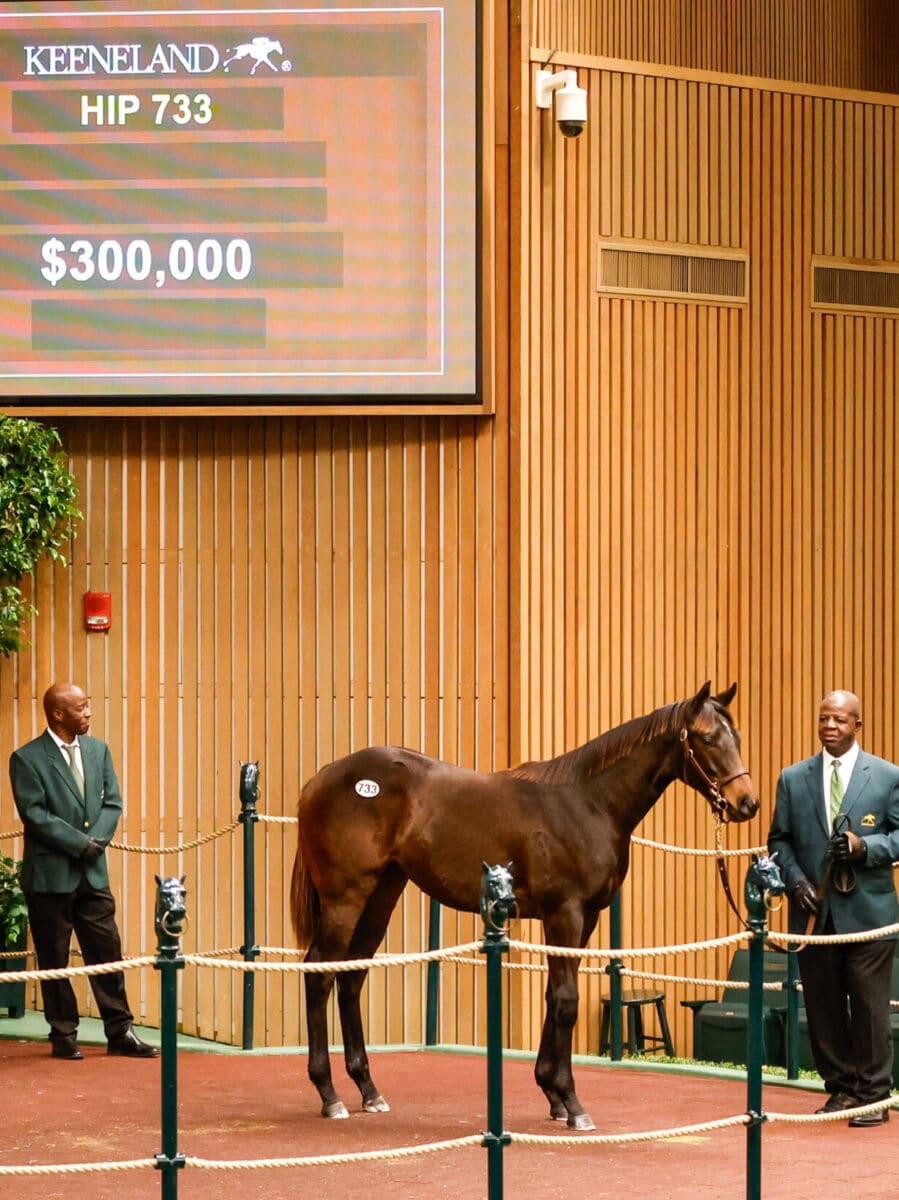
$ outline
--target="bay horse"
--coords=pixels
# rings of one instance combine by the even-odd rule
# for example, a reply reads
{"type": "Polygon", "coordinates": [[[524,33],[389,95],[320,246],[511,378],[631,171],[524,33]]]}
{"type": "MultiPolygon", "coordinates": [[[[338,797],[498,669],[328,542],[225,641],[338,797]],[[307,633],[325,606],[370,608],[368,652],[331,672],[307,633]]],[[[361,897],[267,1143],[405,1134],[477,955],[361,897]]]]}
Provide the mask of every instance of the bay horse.
{"type": "MultiPolygon", "coordinates": [[[[354,752],[324,767],[303,786],[298,805],[298,842],[290,893],[291,914],[299,946],[308,946],[305,962],[333,962],[372,957],[386,932],[390,916],[408,880],[442,905],[478,913],[482,863],[510,863],[519,917],[542,920],[546,944],[582,949],[627,874],[631,833],[671,782],[679,778],[703,795],[720,819],[741,822],[753,817],[760,806],[740,752],[740,738],[728,711],[737,685],[714,697],[708,682],[694,696],[628,722],[559,757],[489,774],[462,768],[405,748],[375,747],[354,752]]],[[[323,1117],[342,1118],[349,1114],[333,1086],[328,1047],[326,1006],[336,977],[346,1068],[361,1093],[364,1112],[390,1111],[371,1078],[361,1019],[360,992],[368,970],[306,974],[309,1078],[320,1093],[323,1117]]],[[[579,1131],[596,1128],[576,1096],[571,1064],[572,1036],[578,1010],[578,957],[548,957],[545,1018],[534,1074],[550,1104],[550,1116],[579,1131]]]]}

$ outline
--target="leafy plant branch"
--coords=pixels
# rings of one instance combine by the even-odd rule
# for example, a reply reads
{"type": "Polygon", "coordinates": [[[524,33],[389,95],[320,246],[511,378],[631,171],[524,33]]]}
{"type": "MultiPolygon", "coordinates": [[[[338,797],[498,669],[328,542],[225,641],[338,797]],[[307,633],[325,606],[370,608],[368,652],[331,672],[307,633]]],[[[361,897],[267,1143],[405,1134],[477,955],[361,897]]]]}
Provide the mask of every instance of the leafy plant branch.
{"type": "Polygon", "coordinates": [[[74,535],[73,522],[83,519],[76,502],[78,491],[76,481],[69,471],[58,432],[31,419],[0,416],[0,652],[8,656],[22,647],[21,626],[38,611],[18,587],[24,577],[33,574],[39,560],[44,557],[65,566],[67,562],[64,550],[70,537],[74,535]]]}

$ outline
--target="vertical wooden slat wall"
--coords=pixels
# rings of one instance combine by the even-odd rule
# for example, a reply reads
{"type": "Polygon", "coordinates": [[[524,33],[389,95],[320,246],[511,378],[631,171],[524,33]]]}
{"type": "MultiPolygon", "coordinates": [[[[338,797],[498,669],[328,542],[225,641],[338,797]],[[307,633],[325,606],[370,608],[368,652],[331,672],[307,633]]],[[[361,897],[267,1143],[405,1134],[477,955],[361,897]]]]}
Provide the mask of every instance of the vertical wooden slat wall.
{"type": "MultiPolygon", "coordinates": [[[[745,849],[764,842],[780,766],[813,751],[817,701],[830,687],[850,686],[866,703],[866,747],[890,758],[899,756],[892,691],[897,598],[895,433],[897,321],[893,314],[828,314],[810,308],[812,255],[896,262],[897,100],[627,63],[596,62],[586,48],[610,54],[609,24],[653,6],[547,4],[532,8],[534,47],[569,46],[553,58],[554,69],[575,65],[589,98],[588,128],[576,142],[561,138],[551,114],[534,107],[526,157],[527,234],[521,246],[529,305],[522,336],[521,502],[522,658],[526,664],[519,716],[529,756],[548,757],[634,715],[690,694],[708,677],[720,688],[739,680],[735,710],[763,805],[759,819],[726,832],[726,846],[745,849]],[[596,290],[599,238],[647,242],[700,252],[716,247],[746,252],[750,274],[749,303],[708,303],[601,294],[596,290]]],[[[719,891],[713,861],[636,846],[623,897],[624,945],[674,945],[718,936],[738,928],[719,891]]],[[[713,823],[701,799],[678,783],[636,831],[644,838],[683,847],[713,848],[713,823]]],[[[536,1045],[542,1013],[542,982],[518,974],[514,1030],[525,1045],[536,1045]]],[[[679,975],[722,977],[728,955],[705,953],[629,965],[679,975]]],[[[596,1052],[602,978],[583,978],[577,1049],[596,1052]]],[[[695,986],[664,984],[678,1048],[689,1051],[692,1033],[678,1000],[697,994],[695,986]]],[[[744,859],[732,863],[733,888],[741,896],[744,859]]],[[[533,48],[530,69],[542,66],[547,54],[533,48]]],[[[609,945],[605,919],[593,942],[609,945]]],[[[700,65],[715,66],[714,40],[700,65]]],[[[634,19],[646,37],[660,29],[634,19]]],[[[638,57],[637,42],[615,44],[638,57]]],[[[758,59],[775,76],[773,57],[758,59]]]]}
{"type": "MultiPolygon", "coordinates": [[[[0,738],[3,755],[43,729],[40,696],[52,678],[81,680],[93,698],[93,731],[111,743],[127,803],[119,839],[136,846],[178,845],[226,828],[236,819],[240,761],[261,760],[260,812],[293,816],[300,785],[319,765],[360,746],[387,742],[406,744],[470,765],[490,767],[505,697],[495,687],[505,552],[495,533],[495,439],[475,419],[406,418],[61,420],[58,425],[80,487],[85,521],[72,547],[70,569],[40,570],[32,648],[0,666],[0,738]],[[82,594],[89,589],[113,593],[113,629],[107,634],[86,634],[81,625],[82,594]]],[[[186,951],[236,948],[242,941],[240,829],[176,856],[109,852],[127,953],[152,950],[153,874],[186,873],[191,919],[186,951]]],[[[286,899],[296,837],[293,825],[259,824],[257,835],[257,938],[261,945],[292,946],[286,899]]],[[[226,972],[189,970],[184,975],[181,1004],[184,1031],[227,1041],[240,1040],[242,982],[226,972]]],[[[373,1043],[419,1041],[423,1038],[423,969],[386,978],[375,972],[368,995],[369,1035],[373,1043]]],[[[257,978],[258,1043],[304,1042],[296,975],[257,978]]],[[[428,912],[419,894],[410,887],[389,930],[390,949],[426,948],[428,912]]],[[[460,1004],[447,1007],[447,1039],[474,1042],[477,982],[467,967],[459,977],[460,1004]]],[[[141,1021],[157,1023],[157,986],[152,971],[129,974],[129,996],[141,1021]]],[[[16,825],[7,780],[3,779],[0,827],[16,825]]],[[[452,919],[446,937],[475,937],[473,918],[452,919]]]]}
{"type": "Polygon", "coordinates": [[[899,66],[890,50],[899,40],[899,10],[892,0],[730,0],[599,0],[535,0],[529,5],[532,45],[587,56],[609,58],[795,82],[878,91],[899,91],[899,66]]]}

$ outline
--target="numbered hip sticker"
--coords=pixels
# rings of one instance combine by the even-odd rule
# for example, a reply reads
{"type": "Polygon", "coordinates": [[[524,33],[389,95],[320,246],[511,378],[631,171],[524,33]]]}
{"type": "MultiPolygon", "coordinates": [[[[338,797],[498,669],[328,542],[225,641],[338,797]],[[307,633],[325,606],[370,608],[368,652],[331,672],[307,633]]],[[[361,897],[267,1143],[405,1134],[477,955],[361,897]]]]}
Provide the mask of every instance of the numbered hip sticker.
{"type": "Polygon", "coordinates": [[[380,794],[380,787],[376,781],[365,779],[361,779],[355,783],[355,790],[358,795],[365,798],[373,798],[380,794]]]}

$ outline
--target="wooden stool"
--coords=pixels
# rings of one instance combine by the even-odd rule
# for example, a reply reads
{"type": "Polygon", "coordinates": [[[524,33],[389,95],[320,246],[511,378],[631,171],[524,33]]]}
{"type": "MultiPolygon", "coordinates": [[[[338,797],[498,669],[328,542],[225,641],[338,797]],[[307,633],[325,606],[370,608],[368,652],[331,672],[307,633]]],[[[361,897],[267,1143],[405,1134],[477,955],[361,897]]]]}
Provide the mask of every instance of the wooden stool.
{"type": "MultiPolygon", "coordinates": [[[[630,1056],[663,1051],[672,1058],[675,1053],[665,1010],[665,995],[663,991],[649,990],[623,990],[621,996],[623,1009],[626,1016],[626,1046],[630,1056]],[[660,1035],[646,1034],[641,1009],[647,1005],[655,1005],[660,1035]]],[[[600,1055],[605,1055],[610,1048],[611,1003],[610,997],[602,1000],[600,1038],[600,1055]]]]}

